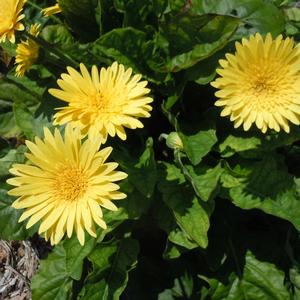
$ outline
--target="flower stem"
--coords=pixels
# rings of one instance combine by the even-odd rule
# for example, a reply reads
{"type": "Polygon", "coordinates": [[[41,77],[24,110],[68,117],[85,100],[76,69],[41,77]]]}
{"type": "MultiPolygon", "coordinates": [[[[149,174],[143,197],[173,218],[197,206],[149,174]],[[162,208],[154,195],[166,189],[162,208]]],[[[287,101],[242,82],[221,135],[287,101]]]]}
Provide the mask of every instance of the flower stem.
{"type": "Polygon", "coordinates": [[[174,153],[175,161],[181,170],[181,171],[188,182],[190,182],[195,193],[198,198],[202,199],[201,195],[200,194],[196,184],[194,181],[194,180],[190,174],[188,169],[186,168],[181,159],[181,154],[179,150],[175,150],[174,153]]]}
{"type": "Polygon", "coordinates": [[[71,66],[76,68],[78,67],[78,63],[68,56],[64,54],[61,50],[44,40],[38,37],[36,37],[32,35],[27,32],[24,32],[24,36],[25,35],[29,38],[35,42],[48,52],[50,52],[52,53],[62,60],[67,66],[71,66]]]}

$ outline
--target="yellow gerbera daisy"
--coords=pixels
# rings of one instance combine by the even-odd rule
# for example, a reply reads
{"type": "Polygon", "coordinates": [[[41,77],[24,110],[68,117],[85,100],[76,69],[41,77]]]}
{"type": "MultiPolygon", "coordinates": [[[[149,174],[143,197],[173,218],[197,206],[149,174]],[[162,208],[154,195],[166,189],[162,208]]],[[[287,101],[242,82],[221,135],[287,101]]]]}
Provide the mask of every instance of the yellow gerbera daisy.
{"type": "Polygon", "coordinates": [[[30,217],[26,229],[41,221],[39,232],[44,234],[47,241],[50,237],[51,244],[57,244],[63,237],[66,232],[69,238],[75,229],[79,241],[83,246],[85,239],[84,228],[91,236],[96,237],[94,222],[105,229],[107,224],[103,221],[101,206],[114,211],[118,209],[111,200],[122,199],[127,196],[118,191],[119,186],[113,182],[126,178],[127,174],[115,170],[119,164],[112,162],[105,162],[112,150],[110,146],[99,151],[100,136],[81,142],[81,135],[78,129],[73,130],[70,125],[65,128],[64,140],[57,128],[53,135],[48,129],[44,127],[44,140],[35,137],[35,142],[25,141],[30,152],[25,155],[32,164],[14,164],[10,172],[17,177],[8,179],[8,183],[16,187],[10,190],[7,194],[20,197],[11,205],[17,209],[25,209],[19,220],[19,223],[30,217]]]}
{"type": "Polygon", "coordinates": [[[0,0],[0,43],[5,42],[7,38],[11,43],[15,43],[15,32],[16,30],[20,31],[24,30],[24,26],[20,21],[26,16],[23,14],[21,14],[24,5],[26,1],[27,0],[0,0]]]}
{"type": "Polygon", "coordinates": [[[140,81],[142,75],[136,75],[132,76],[132,68],[126,70],[122,64],[115,62],[110,67],[99,70],[96,66],[92,67],[91,76],[84,64],[80,64],[81,74],[71,67],[67,68],[69,74],[62,74],[60,79],[57,82],[61,89],[50,89],[49,93],[58,98],[68,103],[68,106],[59,108],[59,112],[55,114],[55,124],[62,125],[69,122],[73,125],[80,128],[83,135],[88,134],[94,135],[100,133],[104,144],[108,135],[113,136],[117,135],[123,140],[127,139],[124,127],[133,129],[142,128],[143,124],[137,119],[140,117],[151,117],[149,112],[153,109],[149,104],[154,100],[146,95],[151,91],[146,86],[148,81],[140,81]]]}
{"type": "Polygon", "coordinates": [[[62,12],[62,11],[58,3],[53,6],[49,7],[48,7],[42,10],[43,15],[48,17],[49,16],[62,12]]]}
{"type": "MultiPolygon", "coordinates": [[[[16,76],[20,77],[24,75],[26,71],[28,71],[37,59],[39,54],[39,45],[31,39],[29,37],[26,41],[22,41],[17,45],[16,54],[15,64],[17,64],[16,71],[16,76]]],[[[39,32],[40,24],[35,24],[30,27],[29,33],[34,36],[38,36],[39,32]]]]}
{"type": "Polygon", "coordinates": [[[295,46],[293,39],[289,38],[284,39],[280,34],[274,41],[269,33],[264,40],[258,32],[255,36],[251,35],[249,40],[242,38],[242,43],[236,42],[236,55],[226,54],[226,60],[220,60],[219,62],[222,68],[216,71],[221,77],[217,78],[211,85],[219,89],[215,95],[220,98],[214,105],[224,107],[220,116],[230,116],[230,120],[234,122],[234,127],[236,128],[243,124],[244,131],[249,129],[253,123],[264,133],[270,128],[279,132],[281,128],[286,132],[290,131],[288,120],[297,125],[300,124],[300,53],[299,44],[295,46]]]}

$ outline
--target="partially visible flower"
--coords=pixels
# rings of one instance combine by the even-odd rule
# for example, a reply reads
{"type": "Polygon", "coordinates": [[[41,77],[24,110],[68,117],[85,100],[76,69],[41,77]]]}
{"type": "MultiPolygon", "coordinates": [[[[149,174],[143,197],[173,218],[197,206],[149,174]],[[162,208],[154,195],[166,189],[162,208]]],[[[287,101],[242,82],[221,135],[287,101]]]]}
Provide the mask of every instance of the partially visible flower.
{"type": "Polygon", "coordinates": [[[48,7],[42,10],[43,15],[48,17],[49,16],[50,16],[54,14],[60,13],[62,11],[58,3],[53,6],[49,7],[48,7]]]}
{"type": "MultiPolygon", "coordinates": [[[[22,41],[17,45],[16,54],[15,64],[17,64],[16,71],[16,76],[20,77],[24,76],[25,72],[27,72],[35,62],[37,60],[39,53],[39,46],[36,42],[29,38],[25,41],[22,41]]],[[[30,27],[29,33],[34,36],[38,36],[39,32],[40,24],[35,24],[30,27]]]]}
{"type": "Polygon", "coordinates": [[[6,181],[15,187],[8,192],[9,195],[20,197],[11,205],[17,209],[25,209],[19,220],[21,222],[29,218],[26,228],[31,227],[40,220],[39,234],[44,234],[46,240],[50,239],[51,244],[57,244],[66,233],[69,238],[75,230],[79,243],[83,246],[85,239],[85,229],[91,236],[96,237],[95,223],[105,229],[106,225],[102,213],[101,206],[113,211],[118,210],[111,200],[123,199],[127,196],[119,191],[119,186],[113,182],[126,178],[127,174],[115,170],[119,164],[112,162],[105,162],[112,150],[111,146],[98,151],[101,143],[99,136],[81,142],[81,135],[79,129],[73,130],[70,126],[66,126],[64,139],[56,128],[53,135],[48,129],[44,127],[44,139],[35,138],[35,142],[25,141],[30,153],[25,154],[31,164],[14,164],[9,173],[17,176],[6,181]]]}
{"type": "Polygon", "coordinates": [[[26,16],[23,14],[21,14],[26,0],[0,0],[0,43],[8,40],[12,43],[15,43],[15,31],[21,31],[25,29],[24,25],[20,21],[26,16]]]}
{"type": "Polygon", "coordinates": [[[226,54],[226,60],[219,60],[221,68],[216,71],[221,76],[210,84],[218,89],[215,95],[220,99],[214,105],[224,107],[220,116],[230,116],[230,120],[234,122],[235,129],[243,124],[244,130],[249,130],[253,123],[264,133],[270,128],[278,132],[282,129],[286,132],[290,132],[289,121],[297,125],[300,125],[300,47],[298,43],[295,47],[294,39],[288,38],[284,39],[280,34],[274,41],[269,33],[264,40],[258,32],[255,36],[251,35],[249,39],[242,39],[242,44],[237,42],[235,55],[226,54]]]}
{"type": "Polygon", "coordinates": [[[153,109],[149,104],[154,100],[146,94],[150,93],[150,89],[146,88],[147,81],[141,81],[141,75],[132,75],[132,68],[126,70],[122,64],[115,62],[110,67],[99,70],[96,66],[92,67],[91,76],[84,64],[80,63],[80,69],[81,73],[70,67],[67,68],[68,74],[63,73],[57,82],[61,89],[50,89],[49,93],[55,97],[68,103],[68,106],[58,108],[59,112],[54,115],[54,124],[62,125],[70,122],[73,127],[79,127],[84,135],[88,134],[92,135],[101,134],[103,144],[109,135],[113,137],[117,135],[123,140],[127,139],[124,127],[132,129],[142,128],[143,124],[137,119],[151,117],[149,112],[153,109]]]}

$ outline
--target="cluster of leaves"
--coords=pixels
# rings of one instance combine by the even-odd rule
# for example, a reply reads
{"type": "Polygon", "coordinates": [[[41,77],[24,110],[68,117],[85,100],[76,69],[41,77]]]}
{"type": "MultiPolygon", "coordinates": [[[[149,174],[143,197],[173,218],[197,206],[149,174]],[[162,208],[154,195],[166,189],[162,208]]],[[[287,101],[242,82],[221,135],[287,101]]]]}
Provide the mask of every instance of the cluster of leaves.
{"type": "MultiPolygon", "coordinates": [[[[109,140],[114,148],[113,157],[130,176],[121,186],[128,198],[119,202],[119,211],[106,213],[107,231],[98,230],[98,239],[87,237],[87,243],[82,248],[75,237],[58,244],[41,264],[32,282],[33,299],[45,300],[62,299],[212,299],[260,299],[273,300],[300,299],[300,169],[297,164],[300,158],[299,128],[293,127],[290,134],[271,132],[265,136],[254,129],[246,133],[241,130],[235,130],[229,120],[220,118],[218,109],[214,108],[214,89],[208,84],[214,77],[218,61],[225,53],[234,51],[234,41],[256,32],[288,35],[300,38],[300,11],[298,1],[284,0],[58,0],[63,12],[54,18],[43,18],[39,9],[51,5],[53,1],[37,0],[29,1],[25,9],[27,23],[38,22],[44,24],[41,36],[50,46],[66,54],[70,61],[88,65],[107,66],[115,60],[140,73],[149,81],[154,99],[152,117],[146,121],[144,129],[128,132],[127,142],[109,140]],[[183,144],[182,152],[170,150],[160,136],[174,131],[178,132],[183,144]]],[[[14,200],[6,195],[8,170],[13,162],[24,162],[24,140],[42,135],[42,126],[50,127],[54,108],[61,104],[47,93],[48,88],[56,86],[56,80],[66,67],[58,58],[41,49],[39,60],[25,78],[18,79],[14,76],[13,59],[15,49],[7,44],[2,44],[2,52],[0,87],[0,239],[27,239],[36,233],[36,228],[27,231],[24,224],[17,223],[20,213],[9,206],[14,200]]]]}

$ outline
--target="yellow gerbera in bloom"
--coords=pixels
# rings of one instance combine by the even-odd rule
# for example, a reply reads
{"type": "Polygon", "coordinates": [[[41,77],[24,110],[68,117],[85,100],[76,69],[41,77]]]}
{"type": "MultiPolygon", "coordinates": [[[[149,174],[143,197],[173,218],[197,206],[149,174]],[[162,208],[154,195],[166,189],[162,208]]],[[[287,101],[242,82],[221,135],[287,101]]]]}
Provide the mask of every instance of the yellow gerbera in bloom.
{"type": "MultiPolygon", "coordinates": [[[[28,71],[37,59],[39,54],[39,45],[31,39],[29,37],[26,41],[22,41],[17,45],[16,54],[15,64],[17,64],[16,71],[16,76],[20,77],[24,75],[26,71],[28,71]]],[[[39,32],[40,25],[39,24],[35,24],[30,27],[29,33],[34,36],[38,36],[39,32]]]]}
{"type": "Polygon", "coordinates": [[[82,143],[80,131],[67,126],[65,130],[64,140],[57,128],[53,135],[48,129],[44,127],[44,140],[35,137],[35,142],[25,141],[30,152],[25,155],[32,164],[14,164],[10,172],[17,177],[8,179],[8,183],[16,187],[10,190],[7,194],[20,197],[11,205],[17,209],[25,209],[19,220],[21,222],[30,217],[26,229],[40,221],[39,234],[44,234],[47,241],[50,237],[51,244],[57,244],[63,237],[66,232],[70,238],[74,228],[81,246],[85,240],[85,229],[91,236],[96,237],[94,222],[105,229],[107,224],[103,221],[101,206],[114,211],[118,209],[111,200],[124,199],[126,195],[118,191],[119,186],[113,182],[126,178],[127,174],[115,170],[119,164],[112,162],[105,162],[113,148],[108,147],[99,151],[100,141],[99,136],[92,139],[88,139],[82,143]]]}
{"type": "Polygon", "coordinates": [[[146,86],[148,81],[140,81],[142,75],[136,75],[132,76],[132,68],[126,70],[122,64],[115,62],[110,67],[99,70],[96,66],[92,67],[91,76],[84,64],[80,64],[81,73],[70,67],[67,68],[69,74],[62,74],[60,79],[57,82],[61,89],[50,89],[49,93],[58,98],[70,104],[65,107],[58,108],[59,112],[54,115],[55,120],[54,124],[62,125],[69,122],[75,127],[79,127],[83,135],[88,134],[94,135],[100,133],[103,144],[106,140],[108,135],[113,136],[117,135],[123,140],[127,139],[124,127],[133,129],[142,128],[143,124],[137,119],[140,117],[151,117],[149,112],[153,109],[149,104],[154,100],[146,95],[151,91],[146,86]]]}
{"type": "Polygon", "coordinates": [[[222,68],[216,71],[221,77],[217,78],[211,85],[218,89],[215,95],[220,98],[215,104],[217,106],[224,106],[220,116],[230,116],[230,120],[234,122],[234,127],[236,128],[243,124],[244,131],[249,129],[253,123],[264,133],[270,128],[279,132],[281,128],[286,132],[290,131],[288,120],[297,125],[300,125],[300,49],[299,44],[295,46],[293,39],[289,38],[284,39],[280,34],[274,41],[269,33],[264,40],[258,32],[255,36],[251,35],[249,40],[242,38],[242,43],[236,42],[236,55],[226,54],[226,60],[220,60],[219,62],[222,68]]]}
{"type": "Polygon", "coordinates": [[[27,0],[0,0],[0,43],[5,42],[7,38],[11,43],[15,43],[15,32],[16,30],[20,31],[24,30],[24,26],[20,21],[26,16],[23,14],[21,14],[24,5],[26,1],[27,0]]]}
{"type": "Polygon", "coordinates": [[[47,17],[52,15],[55,14],[62,12],[62,11],[58,3],[53,6],[43,9],[42,12],[44,16],[48,16],[47,17]]]}

